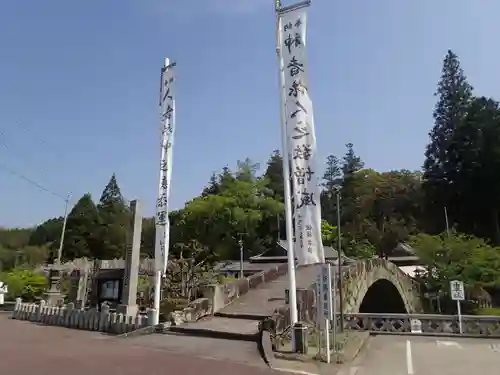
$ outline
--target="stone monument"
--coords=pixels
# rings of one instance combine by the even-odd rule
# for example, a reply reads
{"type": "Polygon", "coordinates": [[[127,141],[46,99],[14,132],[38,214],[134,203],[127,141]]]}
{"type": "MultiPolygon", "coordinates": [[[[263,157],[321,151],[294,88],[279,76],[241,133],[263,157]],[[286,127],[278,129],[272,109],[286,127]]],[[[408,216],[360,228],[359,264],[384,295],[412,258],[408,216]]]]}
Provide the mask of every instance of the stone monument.
{"type": "Polygon", "coordinates": [[[121,300],[121,304],[117,307],[117,312],[122,313],[128,316],[136,316],[138,311],[137,300],[137,295],[138,277],[140,262],[140,251],[142,227],[142,218],[140,202],[135,200],[130,202],[130,207],[132,214],[129,227],[127,233],[127,237],[125,263],[121,300]]]}
{"type": "Polygon", "coordinates": [[[49,289],[46,293],[46,301],[48,305],[53,306],[58,306],[64,304],[64,296],[61,291],[60,285],[62,277],[63,270],[59,264],[54,264],[49,271],[49,289]]]}

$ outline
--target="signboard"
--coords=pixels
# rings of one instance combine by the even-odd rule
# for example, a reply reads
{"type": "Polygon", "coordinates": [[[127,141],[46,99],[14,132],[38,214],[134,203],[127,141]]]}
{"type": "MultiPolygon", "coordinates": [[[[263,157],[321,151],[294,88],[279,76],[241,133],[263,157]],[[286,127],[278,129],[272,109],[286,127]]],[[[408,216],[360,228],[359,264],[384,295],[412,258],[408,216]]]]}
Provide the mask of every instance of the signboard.
{"type": "Polygon", "coordinates": [[[466,298],[465,297],[464,285],[462,281],[454,280],[450,282],[450,292],[452,300],[458,301],[462,301],[466,298]]]}
{"type": "Polygon", "coordinates": [[[317,290],[318,296],[317,300],[318,304],[318,318],[320,321],[321,326],[324,321],[329,321],[333,320],[332,295],[332,288],[331,265],[329,264],[318,264],[317,281],[316,279],[317,286],[317,290]]]}
{"type": "Polygon", "coordinates": [[[410,322],[411,333],[416,333],[421,334],[422,332],[422,322],[418,319],[413,319],[410,322]]]}
{"type": "Polygon", "coordinates": [[[460,334],[463,334],[463,332],[461,310],[460,302],[464,300],[465,298],[465,294],[464,285],[462,281],[454,280],[450,282],[450,292],[452,300],[455,300],[457,304],[457,309],[459,328],[460,334]]]}

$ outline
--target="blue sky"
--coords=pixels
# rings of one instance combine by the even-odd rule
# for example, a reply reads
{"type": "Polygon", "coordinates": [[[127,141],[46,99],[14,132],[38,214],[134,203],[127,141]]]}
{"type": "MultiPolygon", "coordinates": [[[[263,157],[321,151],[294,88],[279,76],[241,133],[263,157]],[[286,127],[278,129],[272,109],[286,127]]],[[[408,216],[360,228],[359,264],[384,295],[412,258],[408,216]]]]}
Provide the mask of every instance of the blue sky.
{"type": "MultiPolygon", "coordinates": [[[[148,215],[152,213],[157,188],[159,148],[158,99],[159,72],[164,56],[178,61],[177,124],[171,197],[173,208],[181,208],[185,201],[199,194],[212,172],[246,157],[264,164],[270,153],[280,145],[273,0],[86,0],[26,0],[22,1],[0,1],[0,132],[0,152],[0,226],[32,225],[62,213],[64,205],[62,200],[31,185],[6,171],[6,167],[21,173],[60,195],[72,192],[76,198],[89,191],[96,200],[114,171],[125,196],[145,200],[148,215]]],[[[351,142],[368,167],[379,170],[420,168],[432,121],[433,96],[445,51],[451,47],[461,58],[463,67],[477,92],[500,99],[500,54],[497,43],[500,30],[498,1],[438,0],[403,1],[399,0],[313,0],[308,29],[310,89],[315,108],[316,133],[322,161],[328,153],[343,154],[345,143],[351,142]]]]}

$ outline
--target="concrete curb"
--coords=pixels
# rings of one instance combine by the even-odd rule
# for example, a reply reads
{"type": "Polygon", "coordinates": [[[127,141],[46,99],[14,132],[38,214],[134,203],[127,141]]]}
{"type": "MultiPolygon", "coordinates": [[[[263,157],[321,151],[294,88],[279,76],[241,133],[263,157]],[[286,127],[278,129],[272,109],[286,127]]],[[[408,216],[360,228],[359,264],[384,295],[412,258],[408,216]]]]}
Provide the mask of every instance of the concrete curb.
{"type": "Polygon", "coordinates": [[[274,354],[271,337],[268,331],[263,330],[259,332],[258,343],[258,348],[262,358],[267,365],[272,368],[274,358],[274,354]]]}
{"type": "Polygon", "coordinates": [[[116,335],[117,338],[121,338],[123,339],[127,338],[131,338],[139,336],[147,335],[155,333],[156,327],[150,326],[146,327],[129,332],[118,335],[116,335]]]}
{"type": "Polygon", "coordinates": [[[384,336],[398,336],[415,337],[419,337],[454,338],[458,339],[462,338],[477,339],[492,339],[496,340],[500,339],[500,335],[498,336],[485,336],[465,334],[460,335],[455,333],[435,333],[425,332],[421,333],[401,332],[372,331],[370,331],[369,334],[371,336],[375,336],[379,335],[384,336]]]}
{"type": "Polygon", "coordinates": [[[233,319],[239,319],[248,320],[261,321],[269,317],[269,315],[254,314],[236,313],[227,313],[217,312],[213,314],[215,315],[213,316],[219,317],[233,319]]]}
{"type": "Polygon", "coordinates": [[[226,332],[206,329],[194,328],[190,328],[177,326],[173,326],[165,330],[167,332],[172,332],[179,333],[191,336],[204,337],[220,339],[240,341],[258,342],[259,338],[259,333],[257,332],[254,334],[246,334],[230,332],[226,332]]]}

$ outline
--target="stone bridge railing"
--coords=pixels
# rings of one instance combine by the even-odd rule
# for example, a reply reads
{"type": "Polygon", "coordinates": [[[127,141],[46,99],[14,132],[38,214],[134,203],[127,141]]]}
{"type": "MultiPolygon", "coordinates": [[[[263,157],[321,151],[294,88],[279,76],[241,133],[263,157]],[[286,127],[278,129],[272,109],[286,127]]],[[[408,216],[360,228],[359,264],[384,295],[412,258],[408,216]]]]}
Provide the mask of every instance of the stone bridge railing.
{"type": "MultiPolygon", "coordinates": [[[[460,335],[458,315],[445,315],[423,314],[410,315],[396,314],[346,314],[344,321],[344,327],[353,330],[360,330],[376,332],[406,333],[411,332],[411,320],[419,320],[421,323],[421,329],[422,333],[435,334],[460,335]]],[[[464,335],[483,337],[500,337],[500,316],[486,316],[462,315],[462,331],[464,335]]]]}
{"type": "MultiPolygon", "coordinates": [[[[344,314],[344,328],[348,330],[365,331],[380,333],[406,334],[412,332],[411,325],[411,320],[419,320],[422,334],[449,335],[460,335],[459,320],[457,315],[416,314],[412,315],[400,314],[367,314],[357,313],[357,314],[344,314]]],[[[500,337],[500,316],[492,316],[462,315],[462,334],[467,336],[488,337],[500,337]]],[[[277,336],[289,335],[289,316],[276,312],[271,318],[269,323],[268,329],[277,336]]],[[[310,318],[300,320],[304,323],[314,329],[314,320],[310,318]]]]}

